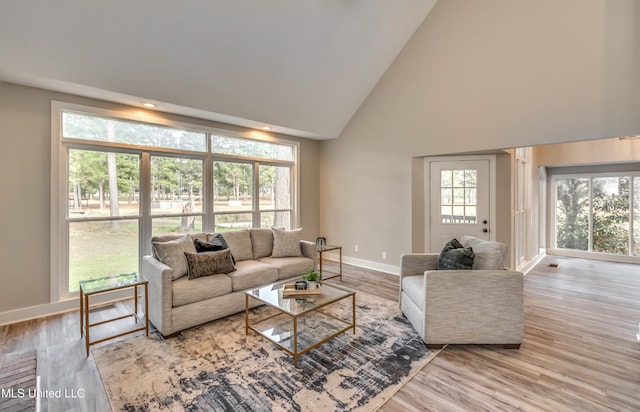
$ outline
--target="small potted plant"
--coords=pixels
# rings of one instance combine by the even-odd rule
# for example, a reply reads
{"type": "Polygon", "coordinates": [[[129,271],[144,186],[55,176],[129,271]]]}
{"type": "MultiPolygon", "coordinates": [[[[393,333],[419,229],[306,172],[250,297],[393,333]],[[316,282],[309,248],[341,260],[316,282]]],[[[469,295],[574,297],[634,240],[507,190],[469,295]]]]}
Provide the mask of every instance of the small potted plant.
{"type": "Polygon", "coordinates": [[[322,273],[315,271],[313,267],[309,267],[308,272],[303,273],[301,277],[307,282],[307,289],[312,290],[318,288],[322,283],[322,273]]]}

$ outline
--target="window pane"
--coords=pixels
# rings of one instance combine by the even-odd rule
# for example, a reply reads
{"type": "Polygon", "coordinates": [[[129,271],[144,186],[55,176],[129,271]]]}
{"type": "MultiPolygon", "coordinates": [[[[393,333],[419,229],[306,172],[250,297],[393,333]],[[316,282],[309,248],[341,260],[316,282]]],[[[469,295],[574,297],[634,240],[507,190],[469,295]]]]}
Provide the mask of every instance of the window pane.
{"type": "Polygon", "coordinates": [[[454,204],[459,205],[463,205],[465,200],[465,192],[463,188],[459,188],[461,189],[453,189],[454,197],[454,204]]]}
{"type": "Polygon", "coordinates": [[[444,205],[449,205],[453,204],[453,189],[447,188],[449,189],[442,188],[441,191],[441,204],[444,205]]]}
{"type": "Polygon", "coordinates": [[[72,218],[78,218],[128,216],[139,214],[139,156],[120,153],[70,149],[68,160],[68,185],[69,189],[68,216],[72,218]]]}
{"type": "Polygon", "coordinates": [[[197,233],[203,231],[202,222],[202,216],[182,216],[180,217],[172,217],[152,218],[152,236],[169,235],[180,235],[188,233],[197,233]]]}
{"type": "Polygon", "coordinates": [[[468,187],[476,187],[477,185],[477,170],[466,170],[464,171],[465,175],[465,186],[468,187]]]}
{"type": "Polygon", "coordinates": [[[588,251],[589,233],[589,179],[585,178],[561,178],[556,181],[557,191],[556,218],[556,227],[557,247],[562,248],[588,251]]]}
{"type": "Polygon", "coordinates": [[[477,217],[477,211],[476,206],[466,206],[465,209],[465,217],[466,223],[476,223],[477,217]]]}
{"type": "Polygon", "coordinates": [[[283,228],[287,230],[291,230],[291,213],[288,211],[281,212],[264,212],[260,214],[261,220],[261,228],[283,228]]]}
{"type": "Polygon", "coordinates": [[[261,165],[259,166],[260,174],[259,178],[260,184],[260,209],[291,209],[291,169],[288,167],[261,165]]]}
{"type": "Polygon", "coordinates": [[[633,225],[634,229],[633,240],[633,256],[640,256],[640,177],[634,177],[633,180],[634,184],[633,213],[633,225]]]}
{"type": "Polygon", "coordinates": [[[269,159],[289,161],[294,161],[294,151],[292,146],[288,145],[266,142],[234,137],[222,136],[212,136],[213,152],[216,153],[269,159]]]}
{"type": "Polygon", "coordinates": [[[593,217],[593,251],[599,252],[628,255],[629,251],[629,177],[603,177],[593,179],[592,209],[593,217]]]}
{"type": "Polygon", "coordinates": [[[79,280],[93,279],[123,273],[138,271],[138,220],[122,220],[120,221],[81,222],[69,222],[69,292],[79,291],[79,280]]]}
{"type": "Polygon", "coordinates": [[[441,187],[444,188],[446,187],[449,188],[453,186],[453,171],[449,170],[442,170],[441,173],[441,187]]]}
{"type": "Polygon", "coordinates": [[[243,163],[225,162],[217,161],[214,164],[214,211],[218,212],[225,211],[237,211],[252,210],[253,180],[253,166],[249,164],[243,163]]]}
{"type": "Polygon", "coordinates": [[[151,207],[153,214],[179,214],[198,213],[202,212],[203,162],[200,160],[151,156],[151,180],[152,184],[151,207]]]}
{"type": "Polygon", "coordinates": [[[239,213],[237,214],[223,214],[215,216],[215,232],[221,232],[230,231],[243,229],[247,229],[252,227],[252,213],[239,213]]]}
{"type": "Polygon", "coordinates": [[[69,112],[64,112],[62,118],[63,137],[69,138],[137,145],[204,152],[207,150],[205,133],[197,132],[135,122],[101,117],[93,115],[69,112]]]}
{"type": "Polygon", "coordinates": [[[463,170],[454,170],[453,173],[453,186],[456,187],[464,187],[465,183],[465,171],[463,170]]]}
{"type": "Polygon", "coordinates": [[[476,205],[477,203],[477,189],[475,188],[467,188],[465,191],[466,196],[465,200],[465,204],[468,205],[476,205]]]}
{"type": "Polygon", "coordinates": [[[441,206],[441,219],[442,223],[451,223],[452,221],[452,215],[453,211],[451,206],[441,206]]]}

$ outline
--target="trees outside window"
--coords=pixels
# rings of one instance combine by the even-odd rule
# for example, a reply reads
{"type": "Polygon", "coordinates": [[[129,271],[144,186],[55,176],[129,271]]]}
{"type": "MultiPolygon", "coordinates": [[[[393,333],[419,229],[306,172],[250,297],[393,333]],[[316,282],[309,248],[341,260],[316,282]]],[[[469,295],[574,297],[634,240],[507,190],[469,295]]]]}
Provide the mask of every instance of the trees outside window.
{"type": "Polygon", "coordinates": [[[556,247],[560,248],[629,256],[638,256],[640,239],[640,219],[638,211],[640,210],[640,177],[628,175],[616,176],[595,175],[591,176],[554,177],[556,195],[555,219],[556,223],[556,247]]]}

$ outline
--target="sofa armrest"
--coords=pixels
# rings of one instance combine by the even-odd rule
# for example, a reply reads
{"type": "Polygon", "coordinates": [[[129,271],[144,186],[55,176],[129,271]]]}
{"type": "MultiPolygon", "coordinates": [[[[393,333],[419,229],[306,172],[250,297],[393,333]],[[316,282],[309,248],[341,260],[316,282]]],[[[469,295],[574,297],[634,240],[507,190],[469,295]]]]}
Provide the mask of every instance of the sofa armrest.
{"type": "Polygon", "coordinates": [[[172,269],[152,256],[144,256],[141,265],[141,273],[149,281],[149,304],[148,308],[149,312],[147,315],[149,319],[162,335],[169,335],[173,333],[172,326],[171,312],[172,308],[172,269]]]}
{"type": "Polygon", "coordinates": [[[424,320],[425,342],[433,344],[518,344],[522,342],[524,325],[524,277],[521,272],[506,270],[442,270],[425,272],[425,313],[424,320]]]}
{"type": "Polygon", "coordinates": [[[307,257],[313,260],[313,266],[311,267],[315,268],[317,263],[317,249],[316,244],[317,243],[308,241],[302,240],[300,242],[301,249],[303,256],[307,257]]]}

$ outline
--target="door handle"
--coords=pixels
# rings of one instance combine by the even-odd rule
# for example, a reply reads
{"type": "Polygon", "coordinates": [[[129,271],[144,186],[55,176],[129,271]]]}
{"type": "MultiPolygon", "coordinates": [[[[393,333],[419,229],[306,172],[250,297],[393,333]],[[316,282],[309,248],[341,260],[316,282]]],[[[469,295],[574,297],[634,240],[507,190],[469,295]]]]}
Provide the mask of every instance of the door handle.
{"type": "Polygon", "coordinates": [[[489,230],[485,228],[481,231],[484,233],[488,233],[489,231],[489,230]]]}
{"type": "Polygon", "coordinates": [[[482,222],[483,224],[487,224],[489,222],[487,220],[483,220],[482,222]]]}

